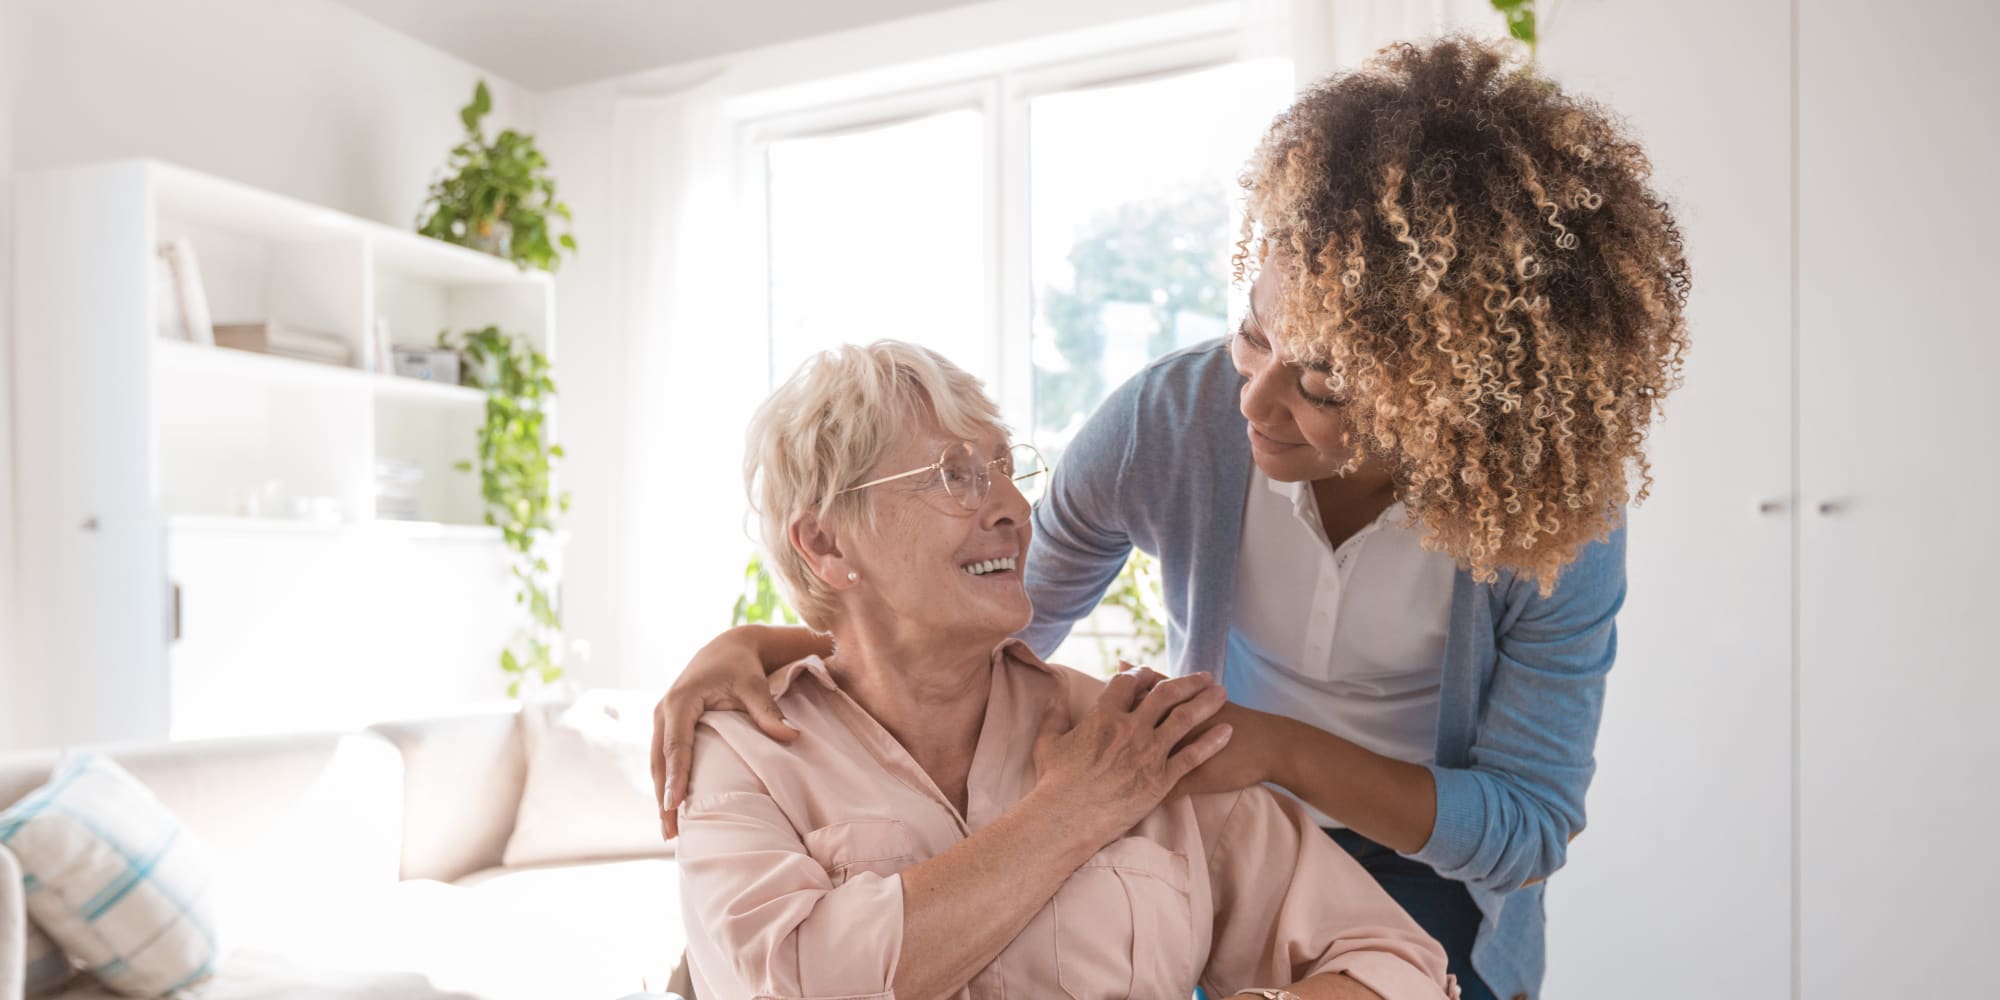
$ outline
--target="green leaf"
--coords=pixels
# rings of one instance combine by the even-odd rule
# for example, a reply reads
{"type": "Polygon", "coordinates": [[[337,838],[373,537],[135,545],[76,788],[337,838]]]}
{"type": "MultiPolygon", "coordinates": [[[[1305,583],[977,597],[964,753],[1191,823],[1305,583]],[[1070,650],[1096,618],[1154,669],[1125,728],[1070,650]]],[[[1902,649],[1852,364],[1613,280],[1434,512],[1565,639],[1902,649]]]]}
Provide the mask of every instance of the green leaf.
{"type": "Polygon", "coordinates": [[[461,111],[461,120],[469,132],[477,132],[480,120],[491,110],[491,95],[484,81],[480,80],[477,84],[473,101],[461,111]]]}
{"type": "Polygon", "coordinates": [[[1509,16],[1508,25],[1510,33],[1513,37],[1532,46],[1536,43],[1535,17],[1533,10],[1525,10],[1517,17],[1509,16]]]}
{"type": "Polygon", "coordinates": [[[555,234],[550,225],[552,218],[573,223],[568,207],[556,199],[556,182],[547,172],[549,161],[536,145],[532,135],[504,128],[489,144],[480,126],[493,107],[491,92],[483,80],[477,83],[473,99],[459,114],[468,135],[446,155],[447,175],[430,184],[424,206],[418,212],[418,230],[425,235],[504,256],[522,269],[537,268],[555,272],[561,261],[559,248],[575,253],[575,240],[569,233],[555,234]]]}
{"type": "Polygon", "coordinates": [[[478,330],[439,333],[440,344],[457,344],[486,393],[484,420],[475,433],[477,459],[454,466],[479,472],[483,522],[498,527],[514,558],[508,572],[516,585],[514,602],[525,611],[529,638],[526,657],[511,651],[502,652],[502,669],[509,674],[532,674],[550,682],[563,674],[550,641],[531,636],[560,636],[561,616],[550,575],[552,567],[542,553],[545,542],[558,530],[557,515],[568,510],[569,495],[552,493],[550,467],[563,453],[561,446],[545,438],[541,399],[555,394],[555,382],[545,374],[550,364],[528,339],[491,325],[478,330]]]}
{"type": "Polygon", "coordinates": [[[1537,44],[1535,9],[1535,0],[1491,0],[1492,7],[1502,13],[1510,35],[1514,38],[1527,44],[1532,52],[1537,44]]]}

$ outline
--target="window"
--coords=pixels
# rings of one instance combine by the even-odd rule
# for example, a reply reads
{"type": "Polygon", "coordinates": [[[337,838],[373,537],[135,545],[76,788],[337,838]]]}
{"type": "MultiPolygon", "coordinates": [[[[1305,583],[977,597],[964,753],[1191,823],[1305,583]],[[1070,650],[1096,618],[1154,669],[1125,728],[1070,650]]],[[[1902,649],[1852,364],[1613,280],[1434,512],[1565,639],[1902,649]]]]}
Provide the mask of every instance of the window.
{"type": "Polygon", "coordinates": [[[1156,356],[1224,334],[1229,317],[1231,257],[1242,219],[1238,173],[1265,128],[1292,94],[1289,63],[1269,60],[1231,64],[1129,84],[1048,94],[1029,101],[1033,401],[1032,438],[1053,460],[1108,392],[1156,356]]]}
{"type": "Polygon", "coordinates": [[[893,338],[920,343],[981,374],[989,350],[982,271],[986,251],[984,123],[979,109],[961,109],[863,129],[785,139],[771,144],[766,152],[768,224],[771,363],[775,379],[781,380],[811,354],[830,345],[893,338]]]}

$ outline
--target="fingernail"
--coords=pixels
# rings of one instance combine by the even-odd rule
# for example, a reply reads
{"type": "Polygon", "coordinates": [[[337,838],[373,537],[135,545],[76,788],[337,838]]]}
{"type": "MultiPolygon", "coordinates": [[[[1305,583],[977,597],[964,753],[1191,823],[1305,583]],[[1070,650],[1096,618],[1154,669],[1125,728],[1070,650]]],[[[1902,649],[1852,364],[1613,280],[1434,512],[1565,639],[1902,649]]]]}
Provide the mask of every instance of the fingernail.
{"type": "Polygon", "coordinates": [[[791,721],[787,718],[781,716],[780,721],[782,724],[796,732],[802,731],[799,726],[791,721]]]}

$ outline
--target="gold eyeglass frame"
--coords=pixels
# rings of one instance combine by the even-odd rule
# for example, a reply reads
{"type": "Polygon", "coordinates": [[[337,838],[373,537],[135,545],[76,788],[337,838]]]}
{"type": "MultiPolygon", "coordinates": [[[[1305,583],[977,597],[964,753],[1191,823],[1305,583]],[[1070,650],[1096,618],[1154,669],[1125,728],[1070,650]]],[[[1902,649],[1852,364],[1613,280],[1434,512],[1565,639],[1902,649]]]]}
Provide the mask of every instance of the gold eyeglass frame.
{"type": "MultiPolygon", "coordinates": [[[[1022,475],[1011,474],[1006,476],[1020,491],[1022,482],[1036,477],[1050,475],[1052,471],[1038,449],[1026,442],[1009,445],[1006,455],[980,463],[976,482],[983,482],[984,486],[975,486],[978,496],[969,506],[952,491],[948,483],[943,484],[945,491],[968,513],[977,511],[990,495],[994,466],[1015,457],[1017,451],[1024,449],[1032,455],[1038,470],[1022,475]]],[[[873,480],[844,489],[837,496],[874,486],[932,472],[939,473],[941,478],[944,468],[955,450],[964,449],[977,463],[977,451],[970,441],[960,441],[946,447],[940,454],[937,461],[926,466],[873,480]]],[[[1038,497],[1030,501],[1031,507],[1040,501],[1038,497]]],[[[1016,469],[1021,464],[1015,460],[1016,469]]]]}

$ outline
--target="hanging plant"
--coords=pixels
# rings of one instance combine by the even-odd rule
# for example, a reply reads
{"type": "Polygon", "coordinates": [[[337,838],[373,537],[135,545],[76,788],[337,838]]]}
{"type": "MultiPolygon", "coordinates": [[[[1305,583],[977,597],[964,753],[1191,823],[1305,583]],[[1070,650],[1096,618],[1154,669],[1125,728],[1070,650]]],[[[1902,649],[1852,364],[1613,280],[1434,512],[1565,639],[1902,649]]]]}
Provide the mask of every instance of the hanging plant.
{"type": "Polygon", "coordinates": [[[491,143],[486,142],[480,122],[492,107],[491,95],[483,80],[478,83],[472,102],[459,111],[467,137],[449,153],[445,175],[434,181],[419,215],[418,230],[422,234],[510,259],[524,270],[534,268],[554,272],[560,264],[560,250],[576,252],[577,244],[570,232],[554,233],[551,217],[571,222],[570,208],[556,197],[556,182],[547,173],[548,162],[530,136],[510,129],[501,131],[491,143]]]}
{"type": "MultiPolygon", "coordinates": [[[[550,565],[559,516],[569,510],[569,494],[552,489],[552,465],[565,454],[546,434],[546,412],[556,393],[549,360],[526,339],[491,326],[454,337],[440,332],[438,346],[461,351],[465,359],[468,381],[485,391],[485,416],[477,436],[484,523],[498,527],[515,560],[512,569],[517,601],[528,612],[528,624],[500,655],[500,667],[509,676],[508,696],[519,697],[525,679],[548,685],[563,677],[560,609],[555,594],[556,576],[550,565]]],[[[459,462],[459,471],[472,472],[474,462],[459,462]]]]}

